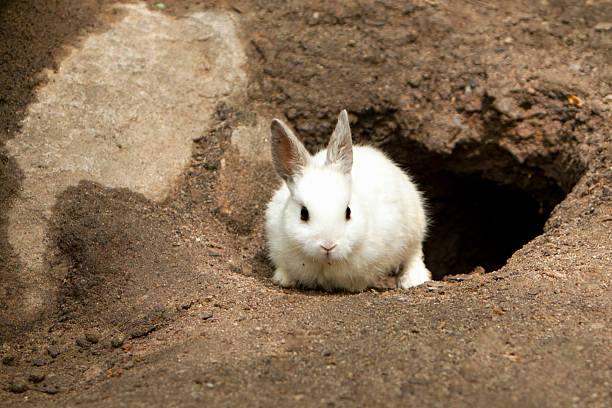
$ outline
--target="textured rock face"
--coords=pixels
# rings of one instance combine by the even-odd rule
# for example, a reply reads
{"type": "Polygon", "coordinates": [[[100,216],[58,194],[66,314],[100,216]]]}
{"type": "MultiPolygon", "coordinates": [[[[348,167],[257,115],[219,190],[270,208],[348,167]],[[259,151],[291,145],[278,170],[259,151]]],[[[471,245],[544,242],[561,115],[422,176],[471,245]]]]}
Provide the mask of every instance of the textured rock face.
{"type": "Polygon", "coordinates": [[[244,93],[246,76],[242,69],[246,58],[237,37],[233,21],[222,13],[196,13],[178,20],[147,9],[144,4],[117,7],[125,17],[102,33],[90,36],[62,62],[57,72],[48,72],[48,83],[37,91],[37,102],[30,106],[20,133],[6,144],[7,150],[24,174],[21,189],[8,214],[8,231],[9,241],[22,264],[21,279],[26,288],[23,299],[27,313],[38,311],[48,297],[51,284],[43,269],[48,241],[46,237],[47,222],[57,195],[69,186],[77,184],[81,180],[90,180],[109,187],[125,187],[155,201],[164,198],[189,161],[192,141],[206,128],[217,101],[239,97],[244,93]]]}

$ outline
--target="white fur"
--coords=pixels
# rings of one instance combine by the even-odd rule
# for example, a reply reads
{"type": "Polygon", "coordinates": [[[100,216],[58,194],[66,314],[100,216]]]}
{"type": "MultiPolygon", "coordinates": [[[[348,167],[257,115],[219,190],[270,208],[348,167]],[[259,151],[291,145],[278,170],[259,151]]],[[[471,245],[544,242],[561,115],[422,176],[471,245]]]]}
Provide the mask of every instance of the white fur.
{"type": "MultiPolygon", "coordinates": [[[[341,289],[353,292],[361,291],[372,285],[383,275],[404,265],[396,283],[404,289],[424,283],[431,277],[423,262],[422,245],[426,228],[426,218],[421,196],[408,176],[378,149],[365,146],[353,146],[352,151],[352,167],[347,175],[339,166],[331,165],[326,159],[327,149],[307,158],[307,164],[296,170],[293,178],[287,178],[273,196],[266,211],[266,230],[270,256],[276,268],[272,280],[284,287],[300,286],[310,288],[320,287],[325,290],[341,289]],[[306,223],[299,218],[302,205],[308,209],[309,219],[306,223]],[[324,243],[337,245],[329,254],[320,246],[324,243]],[[352,212],[349,221],[345,215],[347,204],[352,212]]],[[[348,148],[351,149],[348,120],[344,120],[348,136],[348,148]]],[[[330,146],[334,143],[335,131],[330,146]]]]}

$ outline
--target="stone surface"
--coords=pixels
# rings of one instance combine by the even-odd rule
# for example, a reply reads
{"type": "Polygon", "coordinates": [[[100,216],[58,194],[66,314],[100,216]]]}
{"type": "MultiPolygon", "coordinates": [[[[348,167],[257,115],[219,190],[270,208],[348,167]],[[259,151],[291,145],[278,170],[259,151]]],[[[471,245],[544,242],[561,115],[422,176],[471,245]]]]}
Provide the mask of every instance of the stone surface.
{"type": "Polygon", "coordinates": [[[126,187],[153,200],[163,200],[187,164],[190,157],[192,140],[202,135],[219,100],[238,97],[245,92],[246,75],[242,69],[245,58],[231,18],[219,12],[200,12],[178,19],[147,9],[145,4],[117,6],[126,16],[102,33],[88,36],[61,64],[57,72],[47,72],[48,82],[37,93],[38,101],[30,106],[19,134],[7,143],[7,151],[14,157],[25,176],[20,193],[8,215],[9,225],[8,230],[9,240],[23,266],[21,278],[25,285],[24,308],[27,315],[41,309],[53,290],[51,282],[43,271],[47,246],[47,223],[56,196],[69,186],[77,184],[81,180],[90,180],[111,187],[126,187]]]}

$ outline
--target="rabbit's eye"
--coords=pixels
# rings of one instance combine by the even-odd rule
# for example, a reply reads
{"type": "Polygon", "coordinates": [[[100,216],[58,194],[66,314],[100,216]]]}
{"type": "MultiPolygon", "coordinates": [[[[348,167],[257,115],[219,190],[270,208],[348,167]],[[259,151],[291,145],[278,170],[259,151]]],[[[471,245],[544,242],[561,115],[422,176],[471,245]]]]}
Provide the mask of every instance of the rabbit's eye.
{"type": "Polygon", "coordinates": [[[350,207],[347,206],[345,214],[345,217],[347,221],[350,220],[351,216],[351,211],[350,207]]]}
{"type": "Polygon", "coordinates": [[[309,213],[306,207],[302,206],[301,210],[300,215],[301,220],[307,222],[309,219],[309,213]]]}

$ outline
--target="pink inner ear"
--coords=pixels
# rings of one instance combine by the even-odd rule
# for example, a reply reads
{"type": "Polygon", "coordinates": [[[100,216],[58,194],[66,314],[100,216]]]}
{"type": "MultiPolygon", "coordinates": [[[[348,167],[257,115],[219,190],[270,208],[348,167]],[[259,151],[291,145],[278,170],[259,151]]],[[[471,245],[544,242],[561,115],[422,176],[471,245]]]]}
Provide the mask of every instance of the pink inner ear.
{"type": "Polygon", "coordinates": [[[273,161],[277,171],[281,177],[287,181],[295,177],[301,166],[306,164],[308,153],[303,146],[285,125],[278,120],[274,120],[271,127],[273,161]]]}
{"type": "Polygon", "coordinates": [[[331,137],[327,149],[326,164],[338,167],[342,171],[346,174],[350,174],[352,167],[353,160],[352,149],[352,139],[348,117],[346,110],[343,110],[339,116],[337,124],[331,137]]]}
{"type": "Polygon", "coordinates": [[[276,150],[277,154],[278,162],[283,172],[288,176],[292,176],[291,167],[291,161],[293,160],[291,150],[291,145],[287,137],[279,137],[275,142],[276,146],[277,146],[276,150]]]}

